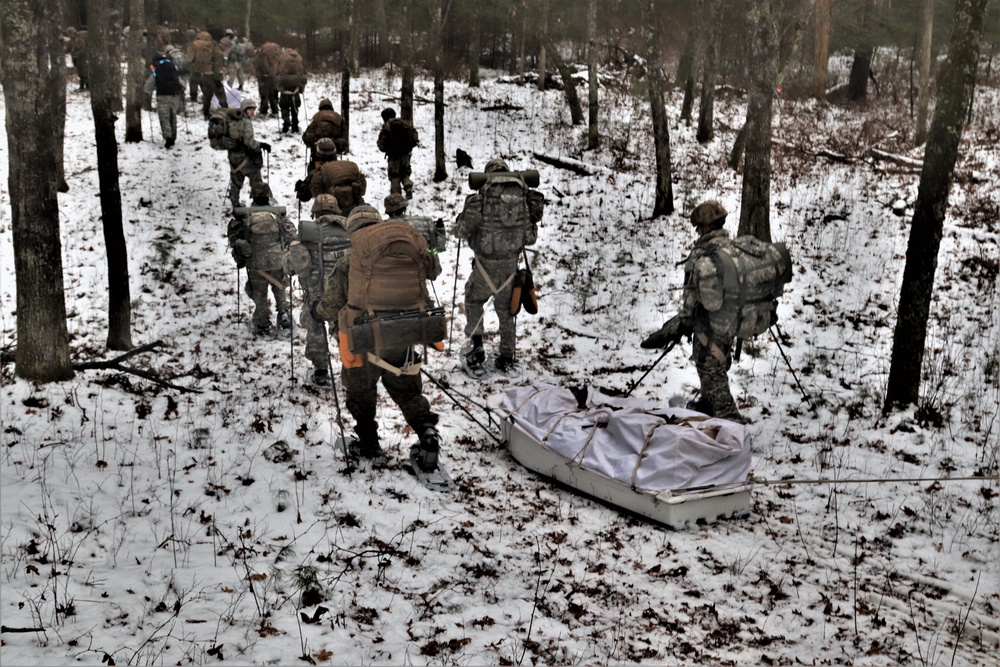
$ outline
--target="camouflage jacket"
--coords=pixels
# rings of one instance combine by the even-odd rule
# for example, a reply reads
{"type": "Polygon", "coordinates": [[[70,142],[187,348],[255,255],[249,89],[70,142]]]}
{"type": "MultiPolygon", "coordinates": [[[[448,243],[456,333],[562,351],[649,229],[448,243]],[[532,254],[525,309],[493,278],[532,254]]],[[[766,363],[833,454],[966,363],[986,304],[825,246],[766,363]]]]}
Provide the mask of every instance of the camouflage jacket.
{"type": "Polygon", "coordinates": [[[339,312],[348,302],[348,279],[350,268],[350,255],[348,254],[338,260],[332,272],[327,272],[324,282],[322,296],[315,309],[317,314],[330,323],[335,334],[339,330],[338,321],[339,312]]]}
{"type": "Polygon", "coordinates": [[[683,324],[692,327],[695,333],[707,333],[712,340],[724,342],[732,339],[735,333],[739,312],[725,306],[722,278],[714,256],[715,247],[729,244],[731,240],[727,231],[722,229],[703,234],[697,241],[685,262],[685,277],[682,302],[679,314],[683,324]]]}

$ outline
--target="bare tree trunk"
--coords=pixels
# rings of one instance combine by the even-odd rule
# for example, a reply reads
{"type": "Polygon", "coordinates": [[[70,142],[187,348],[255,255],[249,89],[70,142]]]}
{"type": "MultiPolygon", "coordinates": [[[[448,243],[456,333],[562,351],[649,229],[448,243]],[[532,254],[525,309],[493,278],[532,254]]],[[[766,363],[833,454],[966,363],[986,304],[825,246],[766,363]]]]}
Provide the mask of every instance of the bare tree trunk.
{"type": "Polygon", "coordinates": [[[722,9],[722,0],[711,0],[708,9],[710,14],[706,24],[707,30],[707,41],[703,66],[703,75],[696,140],[700,143],[710,142],[714,137],[714,109],[715,75],[722,9]]]}
{"type": "Polygon", "coordinates": [[[559,53],[554,44],[549,37],[546,37],[546,50],[551,53],[553,62],[559,72],[564,84],[564,93],[571,115],[571,123],[574,125],[579,125],[583,123],[584,117],[582,108],[572,76],[572,72],[559,53]]]}
{"type": "Polygon", "coordinates": [[[469,87],[476,88],[480,87],[481,82],[480,71],[481,41],[481,23],[482,7],[479,0],[473,0],[471,4],[470,15],[470,22],[469,69],[469,87]]]}
{"type": "Polygon", "coordinates": [[[541,7],[541,16],[537,34],[539,43],[538,78],[537,89],[543,92],[546,88],[547,52],[546,48],[548,33],[549,0],[538,0],[541,7]]]}
{"type": "Polygon", "coordinates": [[[646,22],[648,45],[648,83],[656,160],[656,190],[652,218],[670,214],[674,211],[672,184],[671,156],[669,128],[664,100],[664,85],[659,45],[661,37],[659,21],[656,20],[655,4],[657,0],[648,0],[646,22]]]}
{"type": "Polygon", "coordinates": [[[17,315],[16,319],[17,343],[15,354],[15,372],[19,377],[39,382],[61,381],[74,377],[69,354],[56,180],[37,175],[57,173],[56,128],[65,115],[65,93],[61,104],[54,87],[60,75],[65,83],[65,63],[58,31],[51,28],[62,23],[62,3],[58,0],[5,0],[0,17],[2,80],[6,101],[6,122],[9,163],[9,191],[11,202],[17,315]],[[38,114],[36,109],[47,109],[50,113],[38,114]]]}
{"type": "Polygon", "coordinates": [[[587,142],[587,150],[596,150],[600,146],[599,123],[599,92],[597,46],[597,0],[588,0],[588,20],[587,24],[588,36],[588,125],[587,142]]]}
{"type": "Polygon", "coordinates": [[[526,54],[527,28],[527,10],[523,2],[520,10],[521,22],[521,28],[519,38],[517,65],[518,80],[522,86],[525,82],[526,54]]]}
{"type": "MultiPolygon", "coordinates": [[[[66,109],[67,70],[65,46],[59,32],[47,29],[48,43],[51,61],[59,66],[52,66],[48,75],[40,79],[38,83],[48,85],[51,89],[48,93],[52,102],[50,109],[66,109]]],[[[69,192],[69,186],[65,176],[64,151],[66,113],[58,113],[54,128],[54,144],[56,167],[57,188],[59,192],[69,192]]],[[[60,5],[59,17],[64,16],[60,5]]]]}
{"type": "Polygon", "coordinates": [[[250,39],[250,25],[252,6],[252,0],[246,0],[245,13],[244,26],[244,30],[243,35],[246,39],[250,39]]]}
{"type": "Polygon", "coordinates": [[[377,39],[375,51],[375,61],[378,66],[382,66],[386,63],[388,58],[386,46],[388,33],[385,6],[385,0],[373,0],[373,10],[375,22],[375,28],[377,39]]]}
{"type": "Polygon", "coordinates": [[[134,143],[143,141],[142,112],[146,97],[143,87],[148,72],[143,52],[145,24],[143,0],[129,0],[129,22],[130,28],[127,43],[127,86],[125,120],[126,124],[125,137],[126,143],[134,143]]]}
{"type": "Polygon", "coordinates": [[[88,0],[88,55],[90,67],[91,108],[94,119],[101,207],[107,258],[109,289],[109,316],[107,345],[110,350],[128,350],[133,347],[131,337],[131,306],[127,254],[125,241],[119,180],[118,149],[115,131],[116,100],[120,102],[121,80],[117,46],[118,42],[111,33],[115,30],[115,0],[88,0]]]}
{"type": "Polygon", "coordinates": [[[917,110],[914,145],[919,146],[927,140],[927,119],[929,107],[931,77],[934,0],[923,0],[921,8],[920,34],[917,49],[918,75],[918,91],[917,110]]]}
{"type": "Polygon", "coordinates": [[[947,59],[940,71],[936,108],[928,137],[911,227],[898,309],[884,411],[918,403],[923,358],[938,255],[954,172],[968,104],[973,89],[988,0],[957,0],[955,18],[947,59]]]}
{"type": "Polygon", "coordinates": [[[445,148],[444,115],[444,68],[443,63],[445,18],[442,5],[450,0],[439,0],[434,9],[432,33],[435,39],[434,52],[434,117],[435,139],[435,168],[433,182],[443,182],[448,176],[446,167],[445,148]]]}
{"type": "Polygon", "coordinates": [[[412,122],[413,116],[414,76],[413,60],[414,56],[412,25],[412,0],[404,0],[402,4],[403,17],[401,29],[402,57],[402,67],[400,105],[400,117],[412,122]]]}
{"type": "Polygon", "coordinates": [[[746,124],[744,128],[745,136],[744,166],[741,213],[738,234],[751,234],[764,241],[771,241],[769,217],[770,200],[772,121],[773,93],[777,75],[778,43],[777,27],[772,9],[772,0],[759,0],[747,4],[748,43],[747,48],[747,66],[750,76],[746,124]]]}
{"type": "Polygon", "coordinates": [[[705,10],[705,0],[697,0],[693,10],[692,22],[688,37],[688,42],[685,47],[685,53],[681,59],[688,58],[685,78],[677,83],[683,82],[684,94],[680,116],[680,120],[689,126],[692,117],[697,74],[701,63],[703,52],[702,42],[706,28],[704,16],[705,10]],[[691,53],[686,53],[689,48],[691,53]]]}
{"type": "Polygon", "coordinates": [[[829,43],[831,24],[831,0],[816,0],[815,5],[813,40],[813,72],[812,83],[813,97],[820,100],[825,99],[828,80],[829,43]]]}
{"type": "Polygon", "coordinates": [[[346,10],[347,21],[346,30],[348,44],[344,48],[341,84],[341,115],[345,126],[348,131],[344,133],[345,141],[345,153],[350,153],[351,128],[350,117],[350,89],[353,72],[358,70],[358,32],[355,28],[357,13],[356,0],[346,0],[347,5],[346,10]]]}

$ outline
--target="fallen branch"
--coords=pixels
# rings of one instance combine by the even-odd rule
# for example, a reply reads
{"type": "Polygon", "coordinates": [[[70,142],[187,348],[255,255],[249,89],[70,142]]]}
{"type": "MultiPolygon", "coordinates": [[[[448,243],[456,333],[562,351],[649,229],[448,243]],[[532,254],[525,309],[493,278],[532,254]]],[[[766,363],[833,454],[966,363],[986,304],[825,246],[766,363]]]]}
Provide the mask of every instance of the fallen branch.
{"type": "Polygon", "coordinates": [[[797,151],[804,154],[816,157],[822,157],[838,163],[851,164],[857,162],[858,158],[837,153],[827,149],[810,150],[804,147],[774,139],[771,143],[775,146],[797,151]]]}
{"type": "Polygon", "coordinates": [[[504,104],[494,105],[480,108],[483,111],[518,111],[523,110],[524,107],[510,104],[505,102],[504,104]]]}
{"type": "Polygon", "coordinates": [[[553,156],[540,153],[534,152],[533,157],[540,161],[562,169],[568,170],[579,175],[588,176],[602,174],[612,174],[612,170],[596,165],[592,165],[570,158],[553,156]]]}
{"type": "Polygon", "coordinates": [[[45,632],[45,628],[28,628],[12,627],[4,626],[0,625],[0,633],[22,633],[41,632],[45,632]]]}
{"type": "Polygon", "coordinates": [[[123,365],[122,362],[132,357],[145,352],[156,351],[165,345],[162,341],[154,341],[154,342],[139,346],[120,355],[110,360],[85,362],[73,364],[73,368],[78,371],[89,370],[115,370],[137,376],[164,387],[187,393],[201,393],[201,390],[176,385],[161,378],[153,372],[141,369],[123,365]]]}

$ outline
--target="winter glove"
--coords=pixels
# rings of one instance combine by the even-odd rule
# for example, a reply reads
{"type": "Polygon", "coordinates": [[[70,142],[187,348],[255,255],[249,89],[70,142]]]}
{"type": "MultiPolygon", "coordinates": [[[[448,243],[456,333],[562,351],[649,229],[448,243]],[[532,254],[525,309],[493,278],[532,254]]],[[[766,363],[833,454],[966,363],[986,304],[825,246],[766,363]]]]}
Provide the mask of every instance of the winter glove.
{"type": "Polygon", "coordinates": [[[264,142],[260,142],[259,145],[261,151],[270,153],[271,151],[271,145],[268,143],[264,142]]]}
{"type": "Polygon", "coordinates": [[[252,248],[249,241],[242,239],[238,239],[232,243],[232,255],[236,263],[238,268],[242,268],[246,266],[252,255],[252,248]]]}
{"type": "Polygon", "coordinates": [[[653,349],[664,348],[671,344],[679,341],[682,335],[690,335],[691,331],[690,327],[683,324],[679,315],[677,315],[666,321],[660,329],[649,336],[639,344],[641,348],[648,349],[653,349]]]}
{"type": "Polygon", "coordinates": [[[309,308],[309,312],[312,317],[316,321],[320,323],[325,323],[325,319],[318,314],[317,308],[321,300],[321,297],[316,297],[312,299],[309,308]]]}

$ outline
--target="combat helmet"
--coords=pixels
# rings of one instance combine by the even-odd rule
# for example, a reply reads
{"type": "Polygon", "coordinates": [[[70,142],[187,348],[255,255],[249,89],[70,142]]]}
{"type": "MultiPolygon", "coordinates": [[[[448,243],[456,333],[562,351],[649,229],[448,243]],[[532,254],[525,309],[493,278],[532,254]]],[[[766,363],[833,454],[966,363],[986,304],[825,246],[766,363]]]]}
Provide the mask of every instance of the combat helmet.
{"type": "Polygon", "coordinates": [[[383,221],[381,214],[373,207],[367,204],[362,204],[355,207],[347,218],[345,227],[350,235],[366,227],[383,221]]]}
{"type": "Polygon", "coordinates": [[[341,215],[341,210],[338,202],[334,196],[330,194],[323,193],[316,196],[311,210],[314,215],[332,214],[337,215],[341,215]]]}
{"type": "Polygon", "coordinates": [[[325,137],[318,140],[315,145],[316,156],[325,159],[334,159],[337,155],[337,149],[334,140],[328,137],[325,137]]]}
{"type": "Polygon", "coordinates": [[[707,224],[714,223],[724,219],[729,213],[720,202],[716,200],[709,200],[698,205],[691,213],[691,224],[696,227],[707,224]]]}
{"type": "Polygon", "coordinates": [[[384,200],[384,208],[387,215],[403,211],[407,208],[408,201],[401,195],[397,193],[394,193],[387,196],[384,200]]]}

